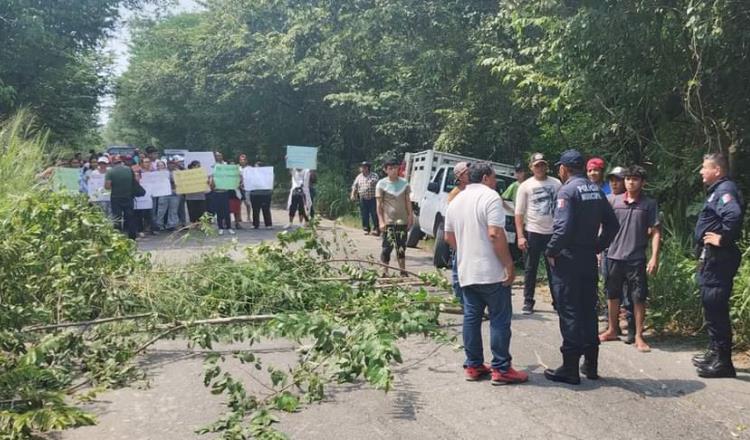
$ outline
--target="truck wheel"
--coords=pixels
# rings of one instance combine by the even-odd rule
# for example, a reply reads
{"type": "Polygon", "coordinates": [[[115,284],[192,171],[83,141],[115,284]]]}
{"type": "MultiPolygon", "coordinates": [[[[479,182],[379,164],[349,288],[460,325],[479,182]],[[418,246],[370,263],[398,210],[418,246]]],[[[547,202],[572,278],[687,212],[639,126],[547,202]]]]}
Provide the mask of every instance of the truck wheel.
{"type": "Polygon", "coordinates": [[[415,218],[414,223],[410,230],[408,232],[406,245],[410,248],[416,248],[420,240],[424,237],[424,233],[421,231],[419,223],[417,218],[415,218]]]}
{"type": "Polygon", "coordinates": [[[451,267],[451,251],[449,246],[445,240],[444,224],[442,220],[441,220],[437,227],[435,237],[434,254],[433,263],[436,268],[447,268],[451,267]]]}

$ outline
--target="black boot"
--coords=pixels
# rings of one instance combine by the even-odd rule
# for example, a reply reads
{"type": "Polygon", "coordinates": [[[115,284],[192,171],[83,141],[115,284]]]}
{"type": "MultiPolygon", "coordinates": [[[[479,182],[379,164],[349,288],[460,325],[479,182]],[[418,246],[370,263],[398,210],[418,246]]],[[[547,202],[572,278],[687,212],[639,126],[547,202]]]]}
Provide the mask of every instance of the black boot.
{"type": "Polygon", "coordinates": [[[584,353],[584,361],[580,369],[580,373],[584,374],[587,378],[591,380],[595,380],[599,379],[598,370],[598,362],[599,346],[588,349],[584,353]]]}
{"type": "Polygon", "coordinates": [[[718,352],[712,348],[708,348],[706,351],[695,355],[691,358],[692,362],[695,367],[698,367],[712,363],[713,359],[718,355],[718,352]]]}
{"type": "Polygon", "coordinates": [[[705,378],[732,378],[736,377],[736,372],[731,359],[731,350],[719,350],[717,354],[712,358],[710,362],[699,366],[697,370],[699,376],[705,378]]]}
{"type": "Polygon", "coordinates": [[[563,365],[556,369],[545,369],[544,374],[545,378],[552,381],[566,383],[574,385],[580,384],[579,365],[580,356],[576,355],[563,355],[563,365]]]}

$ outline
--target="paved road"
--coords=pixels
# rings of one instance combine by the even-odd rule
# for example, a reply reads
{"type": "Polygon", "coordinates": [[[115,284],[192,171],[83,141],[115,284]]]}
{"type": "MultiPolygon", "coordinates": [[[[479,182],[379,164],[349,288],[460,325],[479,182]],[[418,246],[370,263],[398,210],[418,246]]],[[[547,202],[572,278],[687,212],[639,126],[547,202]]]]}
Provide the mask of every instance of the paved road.
{"type": "MultiPolygon", "coordinates": [[[[415,336],[401,344],[405,364],[397,367],[395,391],[385,394],[360,384],[330,387],[326,402],[308,407],[296,414],[284,414],[278,427],[292,438],[309,439],[461,439],[466,438],[549,439],[699,439],[750,438],[750,373],[745,369],[737,379],[705,381],[696,376],[689,357],[695,352],[694,340],[652,340],[652,353],[642,354],[622,343],[609,343],[601,347],[601,381],[586,381],[577,387],[550,383],[542,377],[545,366],[558,366],[560,341],[557,319],[548,303],[538,303],[539,311],[532,316],[514,315],[512,349],[514,366],[530,370],[529,384],[494,387],[488,382],[469,383],[463,380],[461,369],[462,353],[415,336]]],[[[168,341],[158,344],[143,360],[150,377],[148,389],[128,388],[105,393],[91,408],[99,415],[100,425],[68,431],[57,437],[64,440],[121,439],[172,439],[215,438],[195,435],[194,430],[216,419],[221,413],[221,400],[209,394],[201,384],[202,354],[187,350],[183,341],[168,341]]],[[[228,236],[169,244],[162,238],[141,241],[141,249],[150,251],[155,261],[175,264],[231,240],[228,236]]],[[[296,345],[286,341],[275,341],[255,346],[259,354],[269,362],[294,362],[296,345]]],[[[357,231],[344,228],[360,256],[377,255],[380,242],[357,231]]],[[[236,237],[242,245],[273,239],[273,231],[241,231],[236,237]]],[[[409,269],[429,269],[430,256],[421,251],[408,250],[409,269]]],[[[520,311],[522,296],[518,286],[514,290],[514,309],[520,311]]],[[[460,317],[444,316],[456,331],[460,331],[460,317]]],[[[484,322],[485,342],[489,330],[484,322]]],[[[241,372],[241,367],[233,366],[234,371],[241,372]]],[[[323,224],[330,231],[331,223],[323,224]]]]}

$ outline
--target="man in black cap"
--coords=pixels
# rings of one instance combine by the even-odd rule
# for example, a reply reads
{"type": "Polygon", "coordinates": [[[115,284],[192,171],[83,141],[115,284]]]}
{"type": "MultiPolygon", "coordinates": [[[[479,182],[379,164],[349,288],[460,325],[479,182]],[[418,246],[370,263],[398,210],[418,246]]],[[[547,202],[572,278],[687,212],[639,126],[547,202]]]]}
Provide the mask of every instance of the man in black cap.
{"type": "MultiPolygon", "coordinates": [[[[526,167],[523,163],[519,161],[514,165],[515,175],[516,181],[509,185],[506,189],[502,194],[502,199],[515,203],[518,187],[527,179],[528,175],[528,171],[526,167]]],[[[512,212],[513,211],[512,207],[505,205],[506,209],[508,209],[512,212]]]]}
{"type": "Polygon", "coordinates": [[[353,183],[350,197],[352,201],[359,199],[361,217],[363,230],[367,236],[371,232],[370,219],[372,220],[372,231],[375,236],[380,235],[380,231],[377,214],[376,191],[376,187],[380,177],[375,173],[371,172],[371,165],[367,162],[360,163],[360,174],[358,174],[353,183]]]}
{"type": "Polygon", "coordinates": [[[561,349],[564,364],[556,369],[548,369],[543,373],[548,380],[579,385],[579,359],[584,356],[584,374],[590,379],[597,379],[598,351],[599,340],[596,311],[597,301],[597,254],[609,246],[619,229],[618,221],[604,194],[597,185],[588,181],[584,173],[584,158],[577,150],[567,150],[556,164],[559,168],[558,175],[565,184],[558,190],[552,235],[545,253],[552,268],[553,288],[563,342],[561,349]]]}
{"type": "Polygon", "coordinates": [[[697,221],[695,232],[695,239],[700,260],[698,277],[706,327],[709,335],[710,345],[705,353],[693,357],[693,362],[700,377],[710,378],[736,377],[736,372],[731,359],[732,337],[729,302],[733,286],[733,279],[740,265],[741,254],[736,242],[740,238],[744,211],[744,206],[741,194],[737,186],[728,176],[729,169],[726,157],[720,154],[705,155],[700,172],[703,182],[708,188],[706,201],[697,221]]]}

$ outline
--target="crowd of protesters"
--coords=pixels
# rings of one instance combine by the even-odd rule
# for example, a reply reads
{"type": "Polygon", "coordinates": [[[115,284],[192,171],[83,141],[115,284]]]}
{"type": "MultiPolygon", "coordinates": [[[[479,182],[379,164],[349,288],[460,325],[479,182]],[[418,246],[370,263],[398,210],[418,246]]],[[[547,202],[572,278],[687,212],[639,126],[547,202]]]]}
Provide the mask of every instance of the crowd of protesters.
{"type": "MultiPolygon", "coordinates": [[[[566,150],[554,165],[559,179],[549,175],[549,163],[542,152],[532,154],[527,166],[516,165],[516,182],[499,195],[496,172],[489,163],[457,163],[454,168],[456,185],[448,196],[444,238],[453,250],[452,285],[464,312],[463,329],[465,377],[473,382],[489,375],[493,384],[520,383],[528,380],[528,372],[513,369],[510,349],[512,308],[511,287],[516,275],[514,260],[505,232],[510,227],[517,232],[517,249],[522,253],[525,270],[522,314],[534,314],[538,261],[544,261],[553,305],[560,319],[562,366],[543,372],[548,380],[579,385],[581,373],[590,380],[598,379],[599,343],[621,340],[623,320],[627,334],[624,342],[643,354],[651,350],[643,335],[648,296],[648,278],[658,272],[662,237],[657,202],[645,194],[646,170],[639,165],[607,167],[600,157],[585,159],[577,150],[566,150]],[[485,366],[480,325],[486,311],[489,318],[492,362],[485,366]],[[604,285],[606,331],[598,331],[598,282],[600,274],[604,285]],[[512,210],[512,225],[505,220],[507,210],[512,210]]],[[[155,148],[149,146],[144,154],[122,155],[92,154],[87,162],[76,156],[66,165],[80,170],[80,191],[86,193],[92,175],[103,176],[109,199],[92,201],[131,238],[186,227],[200,221],[206,212],[213,215],[221,234],[241,229],[243,205],[254,228],[259,229],[261,212],[266,228],[273,228],[270,209],[272,190],[255,190],[241,180],[236,189],[217,189],[213,178],[208,176],[206,192],[179,194],[175,191],[174,172],[202,167],[198,160],[186,165],[181,155],[161,158],[155,148]],[[153,198],[138,184],[146,172],[169,170],[172,194],[153,198]]],[[[729,177],[728,160],[721,154],[705,155],[700,174],[708,193],[695,228],[696,256],[700,259],[697,276],[709,339],[708,350],[692,358],[699,376],[709,378],[737,376],[731,359],[732,341],[729,300],[741,257],[738,247],[745,207],[740,191],[729,177]]],[[[415,220],[402,162],[390,159],[383,166],[384,178],[373,172],[370,163],[362,163],[351,188],[351,199],[359,201],[364,233],[382,237],[381,263],[388,268],[395,249],[399,273],[406,275],[406,237],[415,220]]],[[[287,206],[290,228],[296,217],[303,226],[313,217],[315,171],[292,168],[287,206]]],[[[243,153],[236,162],[241,170],[251,165],[243,153]]],[[[228,164],[218,151],[214,156],[215,164],[228,164]]],[[[55,171],[52,167],[40,174],[47,178],[55,171]]]]}
{"type": "MultiPolygon", "coordinates": [[[[261,228],[261,215],[265,229],[273,229],[273,223],[271,206],[273,189],[253,189],[242,180],[235,190],[217,189],[210,174],[207,178],[207,192],[180,194],[176,192],[174,172],[201,168],[201,162],[196,160],[186,164],[183,155],[162,156],[155,147],[148,147],[143,150],[135,149],[133,153],[125,155],[90,152],[88,160],[82,160],[80,152],[68,161],[60,161],[39,174],[39,178],[50,178],[58,167],[79,169],[79,192],[89,194],[89,182],[93,174],[104,175],[106,198],[92,198],[91,203],[99,207],[105,215],[112,219],[116,227],[133,239],[142,238],[162,232],[172,232],[197,226],[204,214],[209,214],[208,221],[216,223],[219,235],[229,234],[234,235],[238,229],[243,229],[242,207],[245,208],[247,220],[255,230],[261,228]],[[156,198],[145,192],[139,183],[145,174],[156,171],[168,171],[172,193],[156,198]]],[[[305,226],[314,215],[313,202],[316,175],[314,170],[291,169],[291,186],[288,201],[289,222],[285,228],[292,228],[295,215],[299,216],[300,223],[305,226]]],[[[235,162],[225,160],[222,152],[214,152],[215,164],[237,164],[240,171],[247,167],[263,167],[264,163],[257,161],[251,165],[246,154],[240,154],[235,162]]]]}

